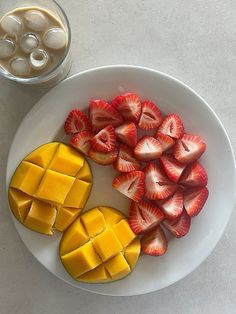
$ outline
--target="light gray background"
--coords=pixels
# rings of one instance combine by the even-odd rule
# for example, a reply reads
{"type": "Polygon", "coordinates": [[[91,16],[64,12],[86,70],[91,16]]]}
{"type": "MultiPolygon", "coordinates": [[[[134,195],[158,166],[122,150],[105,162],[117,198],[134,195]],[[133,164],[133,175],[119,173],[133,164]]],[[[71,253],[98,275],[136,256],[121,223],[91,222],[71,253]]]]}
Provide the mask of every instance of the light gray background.
{"type": "MultiPolygon", "coordinates": [[[[191,86],[205,98],[220,117],[230,136],[235,150],[236,146],[236,50],[236,2],[232,0],[112,0],[59,0],[61,4],[68,14],[73,34],[72,53],[73,59],[72,74],[92,67],[111,64],[134,64],[146,66],[171,74],[191,86]]],[[[0,212],[0,314],[60,314],[69,313],[90,314],[111,313],[160,314],[236,313],[236,215],[234,211],[225,233],[214,251],[200,267],[186,278],[174,285],[161,291],[142,296],[125,298],[94,295],[71,287],[53,276],[36,261],[27,250],[17,234],[9,215],[5,192],[5,171],[8,151],[14,134],[22,119],[43,93],[0,79],[0,148],[1,174],[0,197],[1,201],[0,212]]],[[[216,212],[224,208],[215,208],[216,212]]],[[[227,190],[227,181],[224,186],[227,190]]]]}

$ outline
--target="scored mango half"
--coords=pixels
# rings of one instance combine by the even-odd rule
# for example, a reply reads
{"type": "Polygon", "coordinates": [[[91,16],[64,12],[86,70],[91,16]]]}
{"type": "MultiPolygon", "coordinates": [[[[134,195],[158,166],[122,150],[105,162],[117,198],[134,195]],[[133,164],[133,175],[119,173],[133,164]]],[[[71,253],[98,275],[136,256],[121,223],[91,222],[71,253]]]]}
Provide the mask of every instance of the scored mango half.
{"type": "Polygon", "coordinates": [[[84,207],[90,194],[92,186],[92,174],[89,165],[84,157],[72,147],[58,142],[53,142],[42,145],[24,158],[17,168],[11,180],[8,193],[10,207],[14,215],[22,224],[31,229],[38,232],[49,235],[53,235],[53,227],[60,231],[64,231],[78,216],[84,207]]]}
{"type": "Polygon", "coordinates": [[[72,225],[65,231],[61,239],[59,251],[62,263],[69,274],[76,280],[89,283],[99,283],[108,282],[120,279],[128,275],[136,265],[140,252],[140,241],[130,228],[126,218],[122,213],[115,209],[108,207],[96,207],[84,213],[74,221],[72,225]]]}

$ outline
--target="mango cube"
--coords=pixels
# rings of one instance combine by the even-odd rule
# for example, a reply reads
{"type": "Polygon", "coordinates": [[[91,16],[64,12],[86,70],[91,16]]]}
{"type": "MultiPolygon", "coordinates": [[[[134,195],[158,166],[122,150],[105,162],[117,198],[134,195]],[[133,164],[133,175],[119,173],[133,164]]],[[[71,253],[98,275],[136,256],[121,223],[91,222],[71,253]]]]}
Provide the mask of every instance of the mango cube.
{"type": "Polygon", "coordinates": [[[10,187],[8,195],[9,199],[9,203],[13,212],[13,213],[17,219],[23,222],[27,215],[29,211],[31,206],[32,200],[28,195],[18,190],[11,188],[10,187]]]}
{"type": "Polygon", "coordinates": [[[47,143],[49,144],[45,144],[35,150],[26,157],[25,160],[29,162],[37,165],[43,168],[49,167],[48,166],[52,159],[59,145],[59,143],[47,143]]]}
{"type": "Polygon", "coordinates": [[[72,188],[71,189],[68,193],[64,203],[64,206],[69,207],[79,208],[83,208],[85,205],[90,193],[91,189],[91,183],[90,183],[76,179],[73,184],[72,188]]]}
{"type": "Polygon", "coordinates": [[[77,218],[81,211],[81,209],[73,208],[60,207],[57,211],[57,214],[55,222],[55,228],[59,231],[63,231],[77,218]]]}
{"type": "Polygon", "coordinates": [[[102,263],[100,259],[96,253],[91,242],[88,242],[81,247],[61,257],[62,261],[62,262],[65,266],[68,272],[74,277],[78,277],[83,274],[93,269],[102,263]]]}
{"type": "Polygon", "coordinates": [[[90,237],[94,237],[100,233],[106,228],[106,223],[103,214],[96,208],[92,210],[94,211],[89,211],[84,213],[81,217],[81,219],[90,237]]]}
{"type": "Polygon", "coordinates": [[[92,176],[89,164],[88,163],[85,158],[83,166],[79,171],[76,177],[81,180],[91,183],[92,181],[92,176]]]}
{"type": "Polygon", "coordinates": [[[108,272],[114,281],[115,280],[119,279],[129,274],[130,272],[130,267],[123,255],[121,252],[114,257],[108,261],[105,265],[105,267],[108,272]]]}
{"type": "Polygon", "coordinates": [[[102,206],[104,207],[99,206],[99,209],[103,214],[105,218],[107,225],[112,226],[115,224],[116,224],[123,218],[125,218],[125,216],[120,212],[113,208],[109,207],[102,206]]]}
{"type": "Polygon", "coordinates": [[[131,229],[128,223],[125,219],[122,219],[120,222],[113,226],[113,229],[116,235],[123,246],[124,247],[128,246],[133,240],[136,236],[132,230],[131,229]]]}
{"type": "Polygon", "coordinates": [[[78,278],[78,280],[83,282],[94,283],[98,282],[99,283],[104,282],[108,280],[109,280],[109,275],[106,270],[104,266],[105,265],[100,265],[94,269],[86,273],[85,273],[78,278]]]}
{"type": "Polygon", "coordinates": [[[10,187],[12,187],[22,191],[23,192],[32,196],[34,195],[42,178],[44,173],[44,169],[38,166],[28,162],[24,161],[18,166],[18,167],[15,172],[15,173],[12,178],[10,185],[10,187]]]}
{"type": "Polygon", "coordinates": [[[124,253],[124,255],[128,263],[132,269],[133,269],[137,262],[140,252],[140,242],[138,238],[136,238],[126,249],[124,253]]]}

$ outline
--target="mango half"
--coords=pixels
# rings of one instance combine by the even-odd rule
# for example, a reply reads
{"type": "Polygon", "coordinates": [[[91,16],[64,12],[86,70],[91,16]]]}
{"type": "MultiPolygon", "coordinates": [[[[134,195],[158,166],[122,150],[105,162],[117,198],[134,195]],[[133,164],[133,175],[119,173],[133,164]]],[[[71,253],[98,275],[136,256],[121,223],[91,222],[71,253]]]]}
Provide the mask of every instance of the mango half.
{"type": "Polygon", "coordinates": [[[117,210],[109,207],[96,207],[84,213],[78,218],[73,223],[64,233],[61,239],[59,251],[61,260],[68,273],[75,279],[79,281],[91,283],[100,283],[112,281],[120,279],[128,275],[136,265],[140,252],[140,240],[133,232],[129,226],[127,220],[123,214],[117,210]]]}
{"type": "Polygon", "coordinates": [[[17,168],[11,180],[8,193],[10,207],[14,215],[22,224],[31,229],[38,232],[49,235],[53,235],[53,228],[63,231],[76,219],[85,205],[90,194],[92,183],[92,175],[89,165],[83,156],[70,146],[57,142],[53,142],[42,145],[24,158],[17,168]]]}

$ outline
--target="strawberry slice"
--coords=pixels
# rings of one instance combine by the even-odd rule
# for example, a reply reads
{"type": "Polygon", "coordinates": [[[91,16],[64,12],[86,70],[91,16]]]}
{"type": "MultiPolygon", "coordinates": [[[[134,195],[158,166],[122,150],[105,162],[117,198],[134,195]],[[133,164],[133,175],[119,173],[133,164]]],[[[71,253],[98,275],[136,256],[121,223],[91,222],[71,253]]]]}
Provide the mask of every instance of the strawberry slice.
{"type": "Polygon", "coordinates": [[[141,112],[142,107],[141,104],[141,100],[139,96],[137,94],[133,93],[128,93],[118,96],[113,100],[111,104],[114,108],[118,110],[125,120],[130,121],[138,122],[141,112]]]}
{"type": "Polygon", "coordinates": [[[155,137],[162,145],[163,152],[171,148],[175,143],[175,141],[169,136],[158,131],[155,135],[155,137]]]}
{"type": "Polygon", "coordinates": [[[145,176],[145,181],[146,197],[151,200],[155,200],[164,199],[169,197],[174,194],[177,189],[177,185],[169,180],[163,173],[158,165],[154,164],[155,163],[151,163],[146,166],[144,170],[145,176]]]}
{"type": "Polygon", "coordinates": [[[186,166],[182,164],[176,160],[170,155],[163,155],[160,159],[161,164],[165,172],[169,179],[170,179],[174,182],[177,183],[183,172],[186,167],[186,166]]]}
{"type": "Polygon", "coordinates": [[[70,144],[77,149],[83,153],[83,154],[88,155],[88,152],[91,146],[90,142],[94,135],[93,132],[89,131],[83,131],[81,132],[73,135],[70,140],[70,144]]]}
{"type": "Polygon", "coordinates": [[[92,125],[94,130],[100,130],[110,124],[114,127],[116,127],[122,124],[123,123],[123,119],[119,112],[112,106],[110,104],[103,100],[92,100],[89,105],[89,114],[92,125]]]}
{"type": "Polygon", "coordinates": [[[64,130],[67,135],[70,135],[75,134],[84,130],[91,130],[92,128],[92,126],[88,118],[84,113],[77,109],[74,109],[70,111],[64,123],[64,130]]]}
{"type": "Polygon", "coordinates": [[[128,172],[136,170],[139,170],[141,166],[140,162],[136,160],[136,159],[131,148],[124,144],[120,144],[119,149],[118,157],[113,166],[114,166],[115,169],[121,172],[128,172]]]}
{"type": "Polygon", "coordinates": [[[200,212],[204,205],[208,197],[209,193],[207,187],[199,187],[197,188],[193,188],[189,189],[184,192],[184,206],[189,216],[191,217],[195,216],[200,212]]]}
{"type": "Polygon", "coordinates": [[[129,218],[129,224],[131,228],[135,234],[142,234],[151,229],[162,221],[165,217],[162,211],[156,206],[146,201],[142,200],[138,203],[132,202],[130,207],[129,218]]]}
{"type": "Polygon", "coordinates": [[[182,137],[184,133],[184,127],[181,118],[176,114],[168,114],[164,119],[161,125],[157,131],[177,139],[182,137]]]}
{"type": "Polygon", "coordinates": [[[196,161],[195,162],[189,165],[188,166],[184,172],[181,178],[180,183],[181,184],[188,186],[194,187],[203,186],[207,185],[208,179],[207,173],[202,165],[196,161]]]}
{"type": "Polygon", "coordinates": [[[162,146],[158,140],[151,136],[145,136],[141,138],[135,147],[134,150],[135,157],[139,160],[144,161],[148,161],[153,160],[160,157],[162,154],[162,146]]]}
{"type": "Polygon", "coordinates": [[[101,152],[110,152],[114,150],[115,148],[116,141],[115,130],[113,126],[112,125],[108,125],[103,129],[98,132],[91,140],[91,145],[94,150],[101,152]]]}
{"type": "Polygon", "coordinates": [[[182,215],[178,218],[174,220],[169,220],[165,219],[162,223],[165,227],[166,229],[170,231],[173,236],[179,238],[185,236],[189,231],[191,223],[191,218],[190,218],[185,210],[183,210],[182,215]]]}
{"type": "Polygon", "coordinates": [[[200,136],[188,134],[184,134],[182,138],[176,141],[176,143],[174,147],[174,155],[177,160],[182,163],[189,163],[194,161],[198,159],[204,152],[206,148],[206,145],[203,140],[200,136]]]}
{"type": "Polygon", "coordinates": [[[160,111],[158,107],[153,103],[149,101],[143,101],[142,104],[142,109],[140,119],[138,124],[141,129],[148,130],[156,128],[161,124],[162,120],[162,116],[160,111]]]}
{"type": "Polygon", "coordinates": [[[116,148],[114,151],[112,151],[107,153],[101,152],[96,151],[91,148],[90,147],[88,154],[89,157],[95,162],[101,165],[110,165],[114,163],[117,158],[118,152],[116,148]]]}
{"type": "Polygon", "coordinates": [[[149,255],[156,256],[160,256],[164,254],[167,250],[168,246],[168,242],[166,238],[165,234],[161,227],[162,226],[158,226],[146,234],[145,234],[141,240],[141,248],[144,253],[149,255]]]}
{"type": "Polygon", "coordinates": [[[168,200],[163,203],[162,202],[162,207],[163,211],[166,216],[166,218],[172,220],[177,218],[182,214],[183,210],[183,191],[180,187],[174,194],[174,195],[169,198],[168,200]]]}
{"type": "Polygon", "coordinates": [[[117,190],[128,197],[136,202],[140,201],[144,193],[144,173],[141,171],[134,171],[126,173],[120,175],[113,180],[112,186],[117,190]]]}
{"type": "Polygon", "coordinates": [[[115,129],[115,134],[116,132],[117,139],[131,147],[135,147],[135,146],[137,143],[137,130],[136,125],[132,122],[128,122],[124,124],[123,124],[115,129]]]}

